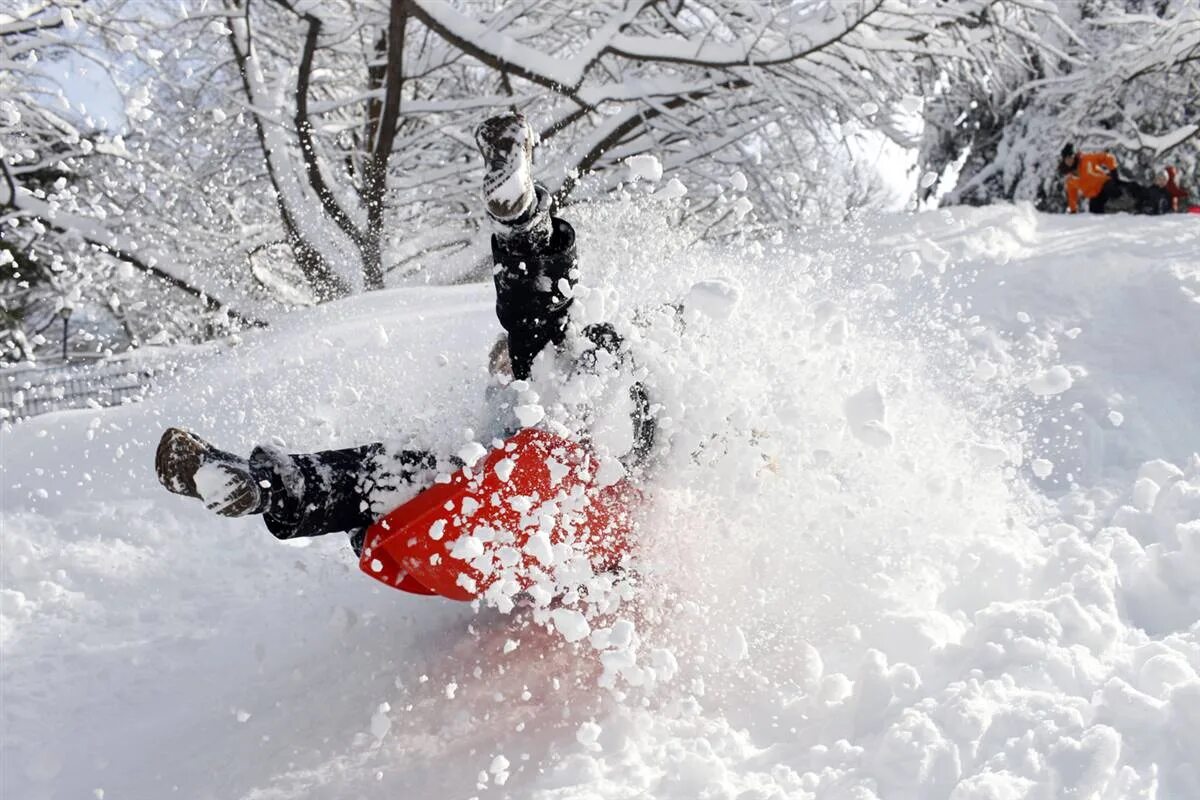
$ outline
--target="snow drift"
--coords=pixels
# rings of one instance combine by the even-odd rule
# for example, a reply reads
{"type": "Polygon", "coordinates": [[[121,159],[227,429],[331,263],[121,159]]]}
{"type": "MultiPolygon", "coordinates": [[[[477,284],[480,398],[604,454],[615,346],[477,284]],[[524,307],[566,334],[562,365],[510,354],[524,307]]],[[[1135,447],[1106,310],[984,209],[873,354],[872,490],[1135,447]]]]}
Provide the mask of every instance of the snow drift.
{"type": "Polygon", "coordinates": [[[604,607],[571,600],[544,615],[408,597],[359,576],[344,537],[278,544],[254,520],[224,521],[156,486],[151,450],[163,426],[179,423],[233,450],[268,441],[300,451],[398,435],[453,453],[475,434],[494,323],[489,286],[384,291],[313,309],[205,355],[180,356],[172,377],[139,406],[57,413],[8,426],[4,432],[3,687],[5,797],[322,797],[1005,798],[1190,796],[1200,792],[1200,451],[1200,305],[1200,230],[1193,219],[1057,218],[1010,206],[894,217],[821,235],[715,246],[694,241],[671,224],[672,207],[629,200],[576,211],[582,256],[581,322],[610,319],[632,335],[673,449],[653,482],[636,587],[604,607]],[[687,298],[687,330],[633,322],[676,299],[687,298]]]}

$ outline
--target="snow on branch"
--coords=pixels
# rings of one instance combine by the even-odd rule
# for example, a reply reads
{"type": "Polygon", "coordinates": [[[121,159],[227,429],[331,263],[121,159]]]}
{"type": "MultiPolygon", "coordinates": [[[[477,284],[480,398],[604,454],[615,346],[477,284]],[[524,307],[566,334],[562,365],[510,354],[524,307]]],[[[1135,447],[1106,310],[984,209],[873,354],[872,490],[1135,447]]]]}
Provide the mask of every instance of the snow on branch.
{"type": "Polygon", "coordinates": [[[107,230],[95,220],[80,215],[64,212],[18,188],[7,200],[7,205],[23,216],[30,216],[59,232],[78,236],[86,243],[152,277],[199,300],[206,309],[221,312],[242,325],[260,327],[267,323],[234,310],[209,293],[161,266],[157,257],[137,255],[136,246],[127,237],[107,230]]]}

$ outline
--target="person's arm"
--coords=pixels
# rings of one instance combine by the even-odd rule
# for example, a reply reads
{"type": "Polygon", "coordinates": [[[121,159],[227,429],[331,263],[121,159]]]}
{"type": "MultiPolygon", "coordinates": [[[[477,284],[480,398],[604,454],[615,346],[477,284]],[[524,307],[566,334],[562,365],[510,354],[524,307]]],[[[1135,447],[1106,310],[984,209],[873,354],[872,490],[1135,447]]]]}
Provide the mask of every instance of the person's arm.
{"type": "Polygon", "coordinates": [[[1081,157],[1081,171],[1086,172],[1088,176],[1099,178],[1106,178],[1116,171],[1117,165],[1115,157],[1109,153],[1099,153],[1095,154],[1088,154],[1081,157]]]}

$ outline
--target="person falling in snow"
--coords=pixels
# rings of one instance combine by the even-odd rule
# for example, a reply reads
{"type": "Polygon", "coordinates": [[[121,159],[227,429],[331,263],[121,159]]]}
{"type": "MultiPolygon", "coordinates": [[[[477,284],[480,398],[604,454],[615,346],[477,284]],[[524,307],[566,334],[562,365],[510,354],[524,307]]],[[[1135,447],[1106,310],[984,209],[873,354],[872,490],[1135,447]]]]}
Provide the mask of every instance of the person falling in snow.
{"type": "Polygon", "coordinates": [[[1059,172],[1065,177],[1064,188],[1066,193],[1069,213],[1078,213],[1080,198],[1087,198],[1089,210],[1094,213],[1104,213],[1109,200],[1115,196],[1119,187],[1118,182],[1113,179],[1118,170],[1117,160],[1111,153],[1099,152],[1077,153],[1074,144],[1068,143],[1062,148],[1059,172]]]}
{"type": "Polygon", "coordinates": [[[1067,144],[1061,153],[1060,173],[1066,176],[1065,185],[1069,213],[1077,213],[1080,197],[1087,198],[1089,211],[1096,214],[1123,212],[1151,215],[1167,213],[1171,210],[1171,196],[1163,189],[1155,185],[1146,186],[1123,179],[1118,172],[1117,160],[1111,153],[1103,152],[1076,154],[1073,144],[1067,144]]]}
{"type": "MultiPolygon", "coordinates": [[[[258,446],[246,458],[219,449],[190,431],[170,427],[161,437],[154,464],[160,482],[173,493],[200,499],[213,511],[228,518],[261,514],[269,531],[280,539],[315,536],[333,532],[349,532],[356,552],[361,552],[364,532],[388,507],[380,507],[379,498],[410,494],[433,482],[438,470],[436,456],[429,451],[393,448],[383,443],[307,454],[289,454],[273,447],[258,446]]],[[[529,380],[536,357],[549,347],[560,354],[573,350],[582,354],[571,367],[576,370],[596,370],[598,363],[623,365],[630,359],[623,341],[610,324],[590,325],[581,331],[582,340],[570,348],[568,323],[578,274],[574,230],[566,221],[552,215],[547,189],[533,182],[531,171],[535,137],[523,114],[513,113],[490,118],[476,129],[476,141],[486,165],[483,192],[488,214],[495,223],[491,241],[498,320],[506,332],[490,355],[490,369],[520,381],[529,380]]],[[[628,390],[632,445],[621,463],[634,472],[647,462],[654,443],[655,424],[643,385],[634,381],[628,390]]],[[[496,430],[501,439],[518,428],[510,421],[496,430]]]]}

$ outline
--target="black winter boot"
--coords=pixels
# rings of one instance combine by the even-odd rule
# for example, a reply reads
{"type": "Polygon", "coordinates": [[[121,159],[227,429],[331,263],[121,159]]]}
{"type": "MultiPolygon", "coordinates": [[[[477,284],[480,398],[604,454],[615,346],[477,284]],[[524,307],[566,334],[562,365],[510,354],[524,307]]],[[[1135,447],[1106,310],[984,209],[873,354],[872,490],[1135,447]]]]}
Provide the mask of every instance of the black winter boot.
{"type": "Polygon", "coordinates": [[[532,181],[532,152],[537,138],[522,113],[509,113],[486,119],[476,130],[476,142],[485,163],[486,171],[483,182],[483,194],[489,216],[496,222],[495,232],[498,237],[514,242],[514,246],[532,253],[541,252],[549,247],[552,238],[551,199],[547,191],[532,181]]]}
{"type": "Polygon", "coordinates": [[[483,184],[483,193],[489,214],[498,221],[510,223],[524,215],[535,200],[532,176],[532,153],[536,137],[523,114],[509,113],[489,118],[479,125],[475,133],[476,141],[487,168],[483,184]]]}
{"type": "Polygon", "coordinates": [[[169,428],[164,432],[157,449],[155,463],[156,472],[162,485],[173,493],[201,499],[209,509],[224,516],[235,517],[263,513],[269,503],[269,493],[252,472],[249,460],[218,449],[194,434],[178,428],[169,428]]]}

